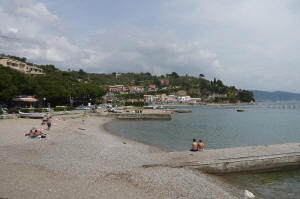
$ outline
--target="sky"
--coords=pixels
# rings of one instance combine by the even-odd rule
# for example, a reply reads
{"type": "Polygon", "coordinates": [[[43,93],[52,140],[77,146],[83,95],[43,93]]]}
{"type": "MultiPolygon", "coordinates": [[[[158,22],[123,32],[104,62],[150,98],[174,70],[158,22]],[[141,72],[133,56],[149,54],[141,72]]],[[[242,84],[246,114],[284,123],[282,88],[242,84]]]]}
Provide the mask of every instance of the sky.
{"type": "Polygon", "coordinates": [[[104,73],[119,72],[149,72],[156,75],[169,73],[174,71],[182,75],[187,74],[197,76],[202,73],[209,79],[215,77],[222,80],[225,84],[235,86],[241,89],[300,92],[300,35],[300,0],[200,0],[153,0],[149,1],[131,0],[0,0],[0,53],[26,57],[31,62],[38,64],[53,64],[64,71],[68,69],[75,70],[82,69],[88,72],[104,73]]]}

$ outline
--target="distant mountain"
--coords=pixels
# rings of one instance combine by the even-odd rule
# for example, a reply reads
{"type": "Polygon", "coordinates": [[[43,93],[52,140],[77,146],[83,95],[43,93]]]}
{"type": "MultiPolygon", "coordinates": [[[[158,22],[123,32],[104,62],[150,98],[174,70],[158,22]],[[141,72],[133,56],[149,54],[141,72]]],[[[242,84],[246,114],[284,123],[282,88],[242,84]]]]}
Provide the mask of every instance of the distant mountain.
{"type": "Polygon", "coordinates": [[[253,90],[253,94],[254,94],[255,101],[287,101],[296,100],[300,100],[300,94],[298,93],[285,92],[281,91],[269,92],[265,91],[253,90]]]}

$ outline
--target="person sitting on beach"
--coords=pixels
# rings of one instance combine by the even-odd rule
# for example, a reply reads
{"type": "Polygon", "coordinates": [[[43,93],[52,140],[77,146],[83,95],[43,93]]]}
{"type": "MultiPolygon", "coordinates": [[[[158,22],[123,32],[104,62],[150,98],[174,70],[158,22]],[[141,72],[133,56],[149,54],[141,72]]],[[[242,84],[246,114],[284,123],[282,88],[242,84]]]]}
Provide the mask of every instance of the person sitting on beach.
{"type": "Polygon", "coordinates": [[[198,147],[200,151],[203,151],[204,149],[204,144],[201,139],[200,141],[199,139],[199,142],[198,147]]]}
{"type": "Polygon", "coordinates": [[[196,141],[196,139],[193,139],[192,145],[192,149],[189,151],[198,151],[198,145],[196,141]]]}
{"type": "Polygon", "coordinates": [[[38,136],[45,137],[45,135],[42,131],[41,129],[36,128],[32,128],[29,133],[30,134],[25,134],[25,136],[29,136],[33,138],[38,136]]]}

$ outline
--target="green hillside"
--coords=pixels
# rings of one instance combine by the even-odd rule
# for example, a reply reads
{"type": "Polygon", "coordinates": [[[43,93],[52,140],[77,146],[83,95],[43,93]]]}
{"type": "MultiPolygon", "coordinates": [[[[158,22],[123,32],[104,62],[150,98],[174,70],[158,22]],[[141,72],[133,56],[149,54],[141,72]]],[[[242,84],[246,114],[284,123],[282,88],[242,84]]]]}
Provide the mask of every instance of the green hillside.
{"type": "MultiPolygon", "coordinates": [[[[251,91],[237,89],[233,86],[227,86],[223,84],[221,80],[208,81],[202,74],[198,77],[185,75],[180,77],[176,72],[159,76],[152,75],[149,73],[117,73],[106,74],[88,73],[80,69],[79,71],[62,71],[52,65],[35,65],[42,68],[46,74],[44,75],[33,76],[27,75],[17,71],[0,65],[0,103],[9,104],[14,97],[18,95],[34,95],[42,101],[43,97],[52,105],[67,105],[70,101],[70,97],[76,102],[83,103],[89,101],[98,103],[101,102],[101,98],[106,92],[106,86],[111,85],[139,85],[145,88],[144,94],[160,94],[158,93],[175,94],[182,90],[192,97],[200,97],[208,101],[217,103],[226,102],[234,103],[239,101],[244,102],[254,101],[253,94],[251,91]],[[152,84],[156,86],[157,90],[153,91],[147,91],[148,86],[152,84]],[[162,84],[160,80],[167,80],[168,84],[162,84]]],[[[25,58],[20,58],[24,60],[25,58]]]]}

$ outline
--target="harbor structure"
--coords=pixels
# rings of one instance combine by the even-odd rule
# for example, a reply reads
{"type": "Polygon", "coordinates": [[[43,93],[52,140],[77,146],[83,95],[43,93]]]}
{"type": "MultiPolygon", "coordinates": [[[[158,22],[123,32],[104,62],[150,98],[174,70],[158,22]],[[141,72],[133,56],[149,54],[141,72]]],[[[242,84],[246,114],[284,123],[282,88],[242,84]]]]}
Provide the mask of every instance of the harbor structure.
{"type": "Polygon", "coordinates": [[[172,152],[167,154],[165,158],[165,163],[161,164],[144,165],[145,168],[161,166],[175,168],[191,168],[200,170],[207,173],[219,174],[239,172],[260,171],[267,171],[294,168],[299,168],[300,164],[300,143],[288,143],[284,144],[280,144],[260,146],[237,147],[233,148],[204,150],[203,152],[192,152],[188,151],[180,152],[172,152]]]}

